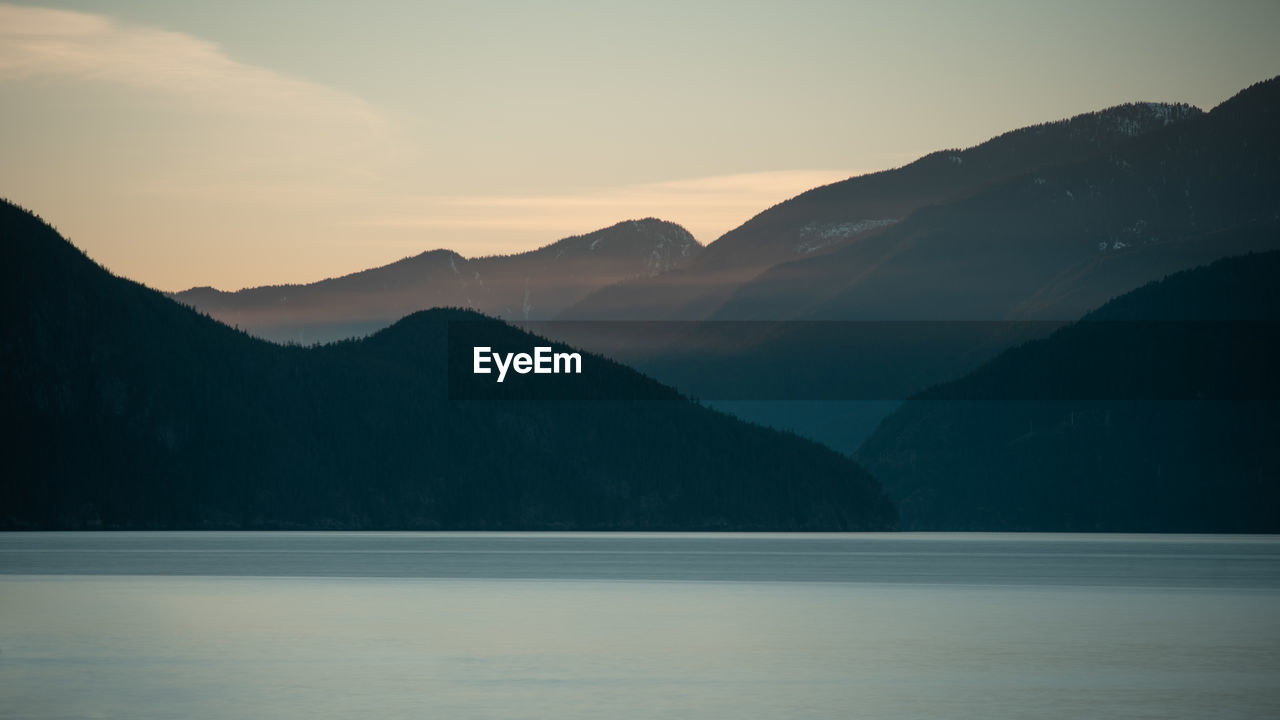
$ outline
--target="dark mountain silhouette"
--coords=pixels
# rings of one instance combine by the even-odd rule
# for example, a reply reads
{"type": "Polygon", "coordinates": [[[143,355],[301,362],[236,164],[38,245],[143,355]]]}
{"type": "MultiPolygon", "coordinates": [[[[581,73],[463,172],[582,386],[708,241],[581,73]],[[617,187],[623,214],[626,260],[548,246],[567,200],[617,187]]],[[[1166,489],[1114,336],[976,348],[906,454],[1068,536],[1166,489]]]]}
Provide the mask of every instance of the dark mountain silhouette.
{"type": "Polygon", "coordinates": [[[1149,284],[1117,299],[1049,337],[1007,351],[964,378],[929,389],[909,401],[881,424],[856,455],[884,484],[900,509],[903,527],[920,530],[1159,531],[1275,532],[1280,526],[1280,374],[1280,251],[1226,259],[1149,284]]]}
{"type": "MultiPolygon", "coordinates": [[[[924,208],[965,199],[999,182],[1039,169],[1068,164],[1124,144],[1134,138],[1202,114],[1191,106],[1144,103],[1125,105],[1064,120],[1012,131],[969,149],[938,151],[898,169],[861,176],[808,191],[765,211],[710,244],[688,267],[676,272],[624,282],[598,290],[560,315],[567,319],[699,319],[711,316],[733,291],[772,266],[804,258],[814,258],[805,268],[823,268],[822,256],[848,245],[859,245],[883,233],[924,208]]],[[[779,308],[750,308],[749,312],[716,315],[728,319],[777,319],[796,313],[796,298],[787,298],[788,302],[779,308]]],[[[831,273],[838,278],[847,276],[848,268],[840,267],[831,273]]],[[[804,288],[791,287],[806,307],[804,288]]]]}
{"type": "Polygon", "coordinates": [[[314,348],[280,346],[247,336],[135,283],[112,276],[28,212],[0,202],[0,426],[4,427],[0,525],[7,528],[131,528],[810,529],[845,530],[891,527],[895,513],[872,478],[847,458],[800,438],[749,425],[686,401],[669,388],[601,358],[593,358],[582,399],[626,389],[626,400],[521,401],[518,395],[481,400],[452,400],[445,370],[452,365],[448,329],[460,323],[484,326],[496,345],[531,348],[536,338],[467,310],[417,312],[371,337],[314,348]]]}
{"type": "Polygon", "coordinates": [[[384,266],[310,284],[257,287],[228,293],[204,286],[176,293],[172,297],[229,324],[271,340],[309,344],[366,335],[418,310],[439,307],[465,307],[508,320],[548,319],[600,287],[631,278],[646,277],[678,268],[692,260],[702,248],[690,234],[679,225],[651,218],[624,222],[585,235],[569,237],[527,253],[469,259],[449,250],[433,250],[384,266]]]}
{"type": "Polygon", "coordinates": [[[815,260],[778,265],[738,290],[714,315],[723,318],[755,318],[975,320],[1034,319],[1072,320],[1113,297],[1166,274],[1230,255],[1280,247],[1276,228],[1280,182],[1280,77],[1248,88],[1210,111],[1115,144],[1075,163],[1036,169],[996,184],[968,198],[920,210],[894,226],[815,260]]]}

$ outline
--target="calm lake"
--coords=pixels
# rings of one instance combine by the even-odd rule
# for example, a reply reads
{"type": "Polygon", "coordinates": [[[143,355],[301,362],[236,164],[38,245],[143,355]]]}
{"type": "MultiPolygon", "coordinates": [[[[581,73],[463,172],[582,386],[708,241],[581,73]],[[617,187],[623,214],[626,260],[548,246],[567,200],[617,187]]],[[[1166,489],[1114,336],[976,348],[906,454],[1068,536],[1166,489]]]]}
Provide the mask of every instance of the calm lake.
{"type": "Polygon", "coordinates": [[[8,718],[860,718],[1280,718],[1280,538],[1246,536],[891,534],[149,533],[0,533],[0,716],[8,718]]]}

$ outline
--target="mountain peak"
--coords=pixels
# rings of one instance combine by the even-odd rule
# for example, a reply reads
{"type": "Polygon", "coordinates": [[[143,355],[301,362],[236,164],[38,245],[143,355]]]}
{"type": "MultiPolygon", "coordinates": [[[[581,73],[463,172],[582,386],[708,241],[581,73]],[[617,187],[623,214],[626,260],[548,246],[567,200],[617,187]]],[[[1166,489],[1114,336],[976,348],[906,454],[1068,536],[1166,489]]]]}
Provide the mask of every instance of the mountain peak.
{"type": "Polygon", "coordinates": [[[1132,102],[1106,108],[1009,132],[995,138],[991,142],[1027,133],[1038,135],[1050,130],[1060,129],[1072,137],[1092,139],[1099,144],[1118,138],[1130,138],[1139,136],[1174,123],[1202,115],[1205,111],[1186,103],[1144,102],[1132,102]]]}
{"type": "Polygon", "coordinates": [[[654,274],[678,267],[691,259],[703,248],[688,230],[678,224],[652,217],[640,219],[630,219],[586,234],[568,237],[540,248],[534,252],[554,254],[558,257],[590,253],[601,254],[637,254],[648,261],[637,274],[654,274]]]}
{"type": "Polygon", "coordinates": [[[703,248],[686,229],[677,224],[650,217],[629,220],[582,235],[572,236],[524,253],[468,258],[448,248],[430,250],[378,267],[305,285],[266,286],[228,293],[196,288],[172,296],[177,300],[268,339],[309,344],[369,334],[415,311],[440,307],[469,308],[510,320],[547,319],[600,287],[625,280],[648,277],[687,265],[703,248]]]}

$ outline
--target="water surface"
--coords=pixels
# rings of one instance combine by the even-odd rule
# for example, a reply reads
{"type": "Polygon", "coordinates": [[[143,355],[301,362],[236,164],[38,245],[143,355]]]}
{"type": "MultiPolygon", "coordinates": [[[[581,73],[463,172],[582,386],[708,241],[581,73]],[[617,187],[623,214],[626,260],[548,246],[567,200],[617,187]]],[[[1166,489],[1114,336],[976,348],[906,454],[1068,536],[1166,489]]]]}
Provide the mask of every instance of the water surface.
{"type": "Polygon", "coordinates": [[[1263,718],[1280,716],[1280,542],[1268,537],[1221,536],[546,534],[115,533],[0,535],[0,716],[20,718],[242,718],[246,717],[635,718],[1263,718]]]}

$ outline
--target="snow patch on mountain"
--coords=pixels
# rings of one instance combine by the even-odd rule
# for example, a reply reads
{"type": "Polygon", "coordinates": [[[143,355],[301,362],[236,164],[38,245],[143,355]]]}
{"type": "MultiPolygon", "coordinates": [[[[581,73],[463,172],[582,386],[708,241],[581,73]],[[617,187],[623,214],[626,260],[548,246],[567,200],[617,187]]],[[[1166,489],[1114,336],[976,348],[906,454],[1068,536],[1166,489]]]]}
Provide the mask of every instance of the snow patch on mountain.
{"type": "Polygon", "coordinates": [[[1121,108],[1132,112],[1113,112],[1116,131],[1131,137],[1142,134],[1150,130],[1152,126],[1165,126],[1184,119],[1198,110],[1189,105],[1180,103],[1176,104],[1145,102],[1121,108]]]}
{"type": "Polygon", "coordinates": [[[657,232],[654,244],[645,259],[641,275],[653,276],[667,272],[683,265],[685,260],[699,247],[692,235],[677,226],[674,233],[657,232]]]}
{"type": "Polygon", "coordinates": [[[799,229],[799,240],[794,247],[797,254],[808,254],[854,236],[876,229],[882,228],[899,222],[901,218],[890,218],[886,219],[863,219],[854,221],[837,223],[824,223],[810,222],[799,229]]]}

